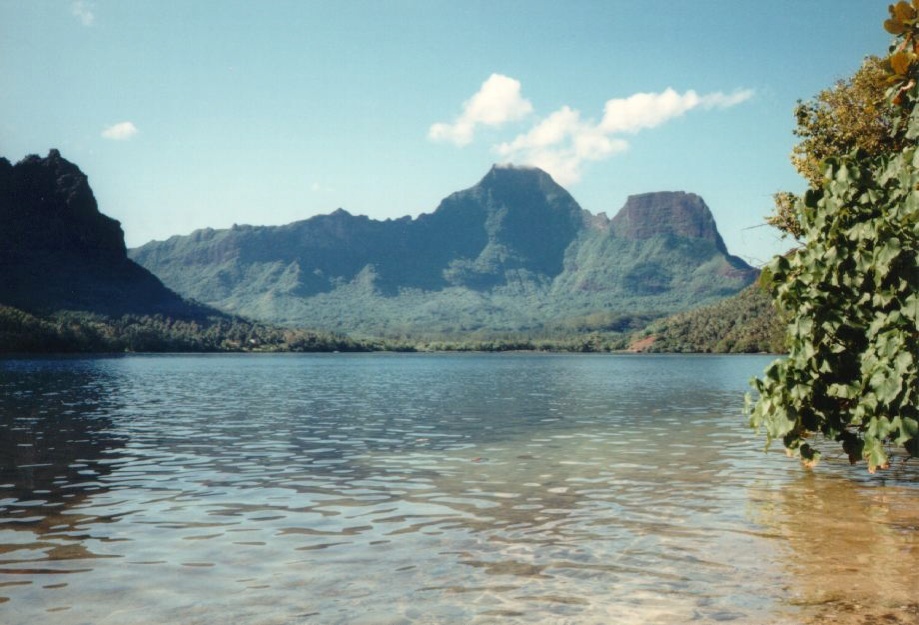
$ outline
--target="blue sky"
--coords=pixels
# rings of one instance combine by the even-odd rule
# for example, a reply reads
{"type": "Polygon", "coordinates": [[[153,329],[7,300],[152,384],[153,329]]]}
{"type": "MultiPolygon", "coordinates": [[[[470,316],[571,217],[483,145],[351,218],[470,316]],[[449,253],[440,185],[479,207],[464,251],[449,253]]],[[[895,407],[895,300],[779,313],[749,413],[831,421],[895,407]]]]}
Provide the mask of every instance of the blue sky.
{"type": "Polygon", "coordinates": [[[587,210],[614,215],[631,193],[682,189],[700,194],[711,208],[730,251],[758,264],[789,247],[771,228],[759,227],[776,191],[804,189],[787,158],[793,144],[793,105],[855,71],[866,54],[885,54],[889,40],[881,25],[887,14],[887,0],[697,0],[681,2],[626,0],[554,2],[497,0],[463,2],[428,0],[319,1],[89,0],[0,0],[0,155],[12,161],[56,147],[88,175],[102,212],[121,221],[129,247],[210,226],[286,223],[341,208],[378,219],[432,212],[444,196],[475,184],[494,163],[536,164],[548,169],[587,210]]]}

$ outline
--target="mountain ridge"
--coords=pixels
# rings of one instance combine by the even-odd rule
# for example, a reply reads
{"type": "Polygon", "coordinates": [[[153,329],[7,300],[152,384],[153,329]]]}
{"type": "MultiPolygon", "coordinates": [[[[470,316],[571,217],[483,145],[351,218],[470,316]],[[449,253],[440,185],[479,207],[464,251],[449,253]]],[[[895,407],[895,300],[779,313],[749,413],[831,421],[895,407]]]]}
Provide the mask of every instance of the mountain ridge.
{"type": "Polygon", "coordinates": [[[496,332],[530,330],[564,319],[602,311],[666,314],[734,294],[753,280],[757,271],[727,251],[708,208],[700,197],[682,192],[663,192],[631,196],[613,219],[584,210],[550,175],[534,167],[493,166],[475,186],[448,194],[431,213],[382,221],[354,215],[343,209],[280,226],[237,226],[223,230],[205,229],[128,250],[131,257],[158,275],[172,290],[226,311],[278,323],[365,334],[496,332]]]}

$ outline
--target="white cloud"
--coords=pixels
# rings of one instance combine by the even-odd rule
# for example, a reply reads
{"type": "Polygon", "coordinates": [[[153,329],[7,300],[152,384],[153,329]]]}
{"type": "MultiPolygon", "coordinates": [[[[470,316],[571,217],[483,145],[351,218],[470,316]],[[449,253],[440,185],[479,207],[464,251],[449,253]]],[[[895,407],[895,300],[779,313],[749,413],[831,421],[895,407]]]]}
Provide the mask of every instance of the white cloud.
{"type": "Polygon", "coordinates": [[[108,127],[102,131],[101,136],[104,138],[114,140],[128,140],[137,134],[138,130],[134,124],[129,121],[124,121],[108,127]]]}
{"type": "MultiPolygon", "coordinates": [[[[509,141],[493,146],[494,151],[509,162],[539,167],[547,171],[562,185],[580,181],[583,163],[603,160],[629,149],[629,143],[621,135],[634,135],[643,130],[657,127],[694,109],[727,109],[753,98],[753,90],[738,90],[729,94],[718,92],[701,95],[691,89],[681,94],[670,87],[658,93],[637,93],[627,97],[610,99],[605,104],[600,122],[582,119],[580,112],[568,106],[564,106],[537,122],[526,132],[509,141]]],[[[435,123],[429,128],[428,137],[434,141],[449,141],[460,147],[471,143],[478,126],[499,126],[507,122],[520,120],[533,112],[533,105],[521,96],[521,82],[499,74],[492,74],[463,106],[461,114],[451,123],[435,123]]]]}
{"type": "Polygon", "coordinates": [[[75,0],[71,5],[71,13],[85,26],[92,26],[95,20],[95,16],[93,12],[93,5],[83,0],[75,0]]]}
{"type": "Polygon", "coordinates": [[[692,89],[681,95],[671,88],[659,93],[638,93],[623,99],[611,99],[606,102],[601,126],[607,133],[625,133],[634,134],[644,129],[656,127],[689,111],[700,106],[706,109],[732,107],[747,100],[753,96],[752,90],[741,90],[729,95],[718,92],[700,96],[692,89]]]}
{"type": "Polygon", "coordinates": [[[532,112],[533,108],[531,103],[521,96],[521,82],[500,74],[492,74],[482,85],[478,92],[465,102],[462,111],[453,123],[435,123],[429,128],[428,137],[434,141],[448,141],[460,146],[468,145],[472,140],[476,129],[480,125],[496,127],[508,122],[520,120],[532,112]]]}
{"type": "Polygon", "coordinates": [[[607,135],[598,125],[581,121],[579,112],[564,105],[535,126],[528,133],[517,136],[513,141],[494,146],[497,153],[515,162],[539,167],[550,173],[560,184],[570,184],[581,180],[581,162],[599,160],[628,149],[627,141],[607,135]]]}
{"type": "Polygon", "coordinates": [[[726,95],[720,92],[716,92],[702,97],[702,106],[707,109],[716,108],[722,109],[732,107],[742,103],[750,99],[755,95],[752,89],[735,90],[732,94],[726,95]]]}
{"type": "Polygon", "coordinates": [[[608,100],[604,107],[604,114],[600,126],[606,133],[636,133],[643,129],[652,128],[683,114],[699,105],[700,98],[692,89],[681,95],[669,88],[660,93],[638,93],[628,97],[608,100]]]}
{"type": "Polygon", "coordinates": [[[510,143],[503,143],[496,148],[498,152],[505,155],[521,150],[542,148],[560,143],[569,135],[574,133],[582,126],[579,112],[564,105],[563,107],[546,118],[535,126],[527,133],[519,136],[510,143]]]}
{"type": "Polygon", "coordinates": [[[561,185],[579,182],[582,175],[582,166],[586,162],[603,160],[629,149],[629,143],[620,135],[637,133],[642,130],[657,127],[696,108],[711,109],[725,109],[739,104],[753,97],[753,90],[741,90],[727,95],[717,92],[700,96],[693,89],[681,94],[669,88],[659,93],[639,93],[628,97],[608,100],[604,107],[604,114],[600,122],[582,120],[579,111],[564,106],[539,122],[525,134],[518,135],[514,140],[494,146],[494,151],[510,161],[523,165],[533,165],[548,171],[561,185]]]}

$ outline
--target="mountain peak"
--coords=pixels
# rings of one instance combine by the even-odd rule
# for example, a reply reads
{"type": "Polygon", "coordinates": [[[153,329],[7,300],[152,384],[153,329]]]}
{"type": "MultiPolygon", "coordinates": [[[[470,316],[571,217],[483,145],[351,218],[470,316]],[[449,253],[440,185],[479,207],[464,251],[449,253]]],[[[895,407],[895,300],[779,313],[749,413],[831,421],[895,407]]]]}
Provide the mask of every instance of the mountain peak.
{"type": "Polygon", "coordinates": [[[611,221],[611,229],[615,235],[626,239],[639,240],[647,239],[657,235],[669,235],[688,238],[704,239],[713,242],[722,253],[727,253],[723,240],[718,232],[714,218],[710,210],[701,197],[695,194],[681,191],[668,191],[641,194],[629,196],[625,204],[611,221]]]}
{"type": "Polygon", "coordinates": [[[507,163],[494,163],[488,173],[515,172],[529,172],[535,174],[549,175],[549,174],[537,166],[527,165],[517,165],[509,162],[507,163]]]}
{"type": "Polygon", "coordinates": [[[698,196],[679,192],[633,196],[617,217],[615,230],[605,215],[592,216],[546,172],[536,167],[494,165],[477,184],[448,195],[432,213],[386,222],[351,216],[344,210],[298,222],[295,227],[262,227],[258,237],[226,236],[219,245],[182,238],[150,243],[132,252],[134,259],[161,275],[168,284],[186,296],[259,318],[338,331],[401,332],[515,331],[600,313],[674,310],[736,292],[755,278],[755,271],[716,250],[720,241],[709,210],[698,196]],[[687,237],[713,238],[686,243],[687,237]]]}
{"type": "Polygon", "coordinates": [[[200,310],[185,303],[174,293],[168,290],[151,274],[128,259],[120,222],[101,213],[86,176],[76,165],[63,158],[58,150],[52,149],[45,158],[31,154],[12,166],[6,159],[0,159],[0,302],[27,310],[88,310],[110,314],[123,314],[127,312],[185,314],[197,314],[200,310]]]}
{"type": "Polygon", "coordinates": [[[583,211],[568,191],[556,183],[548,173],[537,167],[506,164],[495,164],[479,182],[471,188],[453,195],[473,197],[491,213],[507,211],[527,215],[533,218],[544,217],[546,211],[557,215],[564,214],[566,219],[573,218],[575,222],[580,223],[583,211]]]}
{"type": "Polygon", "coordinates": [[[0,168],[0,216],[7,225],[7,235],[11,249],[25,246],[57,251],[79,248],[82,252],[99,257],[106,256],[124,257],[126,252],[120,222],[101,214],[87,177],[78,166],[63,158],[57,149],[51,149],[46,157],[28,155],[14,166],[0,168]]]}
{"type": "Polygon", "coordinates": [[[506,163],[504,164],[494,164],[479,184],[487,186],[494,185],[520,185],[533,186],[539,188],[555,188],[562,189],[546,171],[534,166],[522,166],[506,163]]]}

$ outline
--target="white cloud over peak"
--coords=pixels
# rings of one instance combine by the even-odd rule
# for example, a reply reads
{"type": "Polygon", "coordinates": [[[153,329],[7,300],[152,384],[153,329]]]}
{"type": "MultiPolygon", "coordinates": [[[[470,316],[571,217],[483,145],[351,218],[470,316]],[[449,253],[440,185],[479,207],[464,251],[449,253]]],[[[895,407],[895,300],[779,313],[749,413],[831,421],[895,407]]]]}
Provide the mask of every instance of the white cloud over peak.
{"type": "Polygon", "coordinates": [[[85,26],[92,26],[95,20],[95,17],[92,5],[84,0],[75,0],[71,5],[71,13],[85,26]]]}
{"type": "Polygon", "coordinates": [[[533,127],[530,131],[517,137],[513,141],[495,146],[496,152],[512,161],[539,167],[550,173],[560,184],[570,184],[581,179],[581,162],[599,160],[628,149],[628,143],[621,139],[609,136],[599,126],[581,120],[579,111],[564,106],[533,127]]]}
{"type": "Polygon", "coordinates": [[[657,127],[694,109],[725,109],[747,101],[755,94],[752,90],[739,90],[729,94],[718,92],[701,95],[692,90],[680,94],[671,87],[659,93],[638,93],[625,98],[610,99],[605,103],[603,116],[599,122],[581,119],[580,111],[564,106],[541,120],[527,132],[519,135],[511,141],[494,146],[494,151],[509,161],[524,165],[534,165],[547,171],[562,185],[579,182],[582,174],[582,165],[586,162],[603,160],[628,150],[630,144],[620,135],[633,135],[645,129],[657,127]]]}
{"type": "MultiPolygon", "coordinates": [[[[606,101],[600,121],[583,119],[579,111],[566,105],[538,121],[527,131],[506,142],[493,146],[493,150],[508,162],[539,167],[547,171],[562,185],[580,181],[583,163],[602,160],[628,150],[630,144],[622,135],[634,135],[644,130],[658,127],[695,109],[709,110],[730,108],[751,99],[755,93],[750,89],[738,90],[728,94],[719,91],[701,95],[692,89],[679,93],[671,87],[657,93],[636,93],[624,98],[614,98],[606,101]]],[[[428,136],[430,140],[451,142],[458,146],[465,146],[472,142],[478,126],[495,127],[525,118],[533,112],[533,105],[521,96],[521,82],[500,74],[492,74],[472,97],[464,103],[462,111],[452,123],[436,123],[430,126],[428,136]]]]}
{"type": "Polygon", "coordinates": [[[439,122],[430,126],[427,137],[434,141],[447,141],[462,147],[472,142],[477,126],[496,127],[508,122],[520,120],[530,114],[533,110],[532,104],[521,96],[521,84],[518,80],[496,73],[490,76],[473,96],[465,102],[461,114],[451,123],[439,122]]]}
{"type": "Polygon", "coordinates": [[[128,140],[137,134],[138,130],[132,122],[128,121],[124,121],[115,124],[104,129],[101,134],[101,137],[112,140],[128,140]]]}

